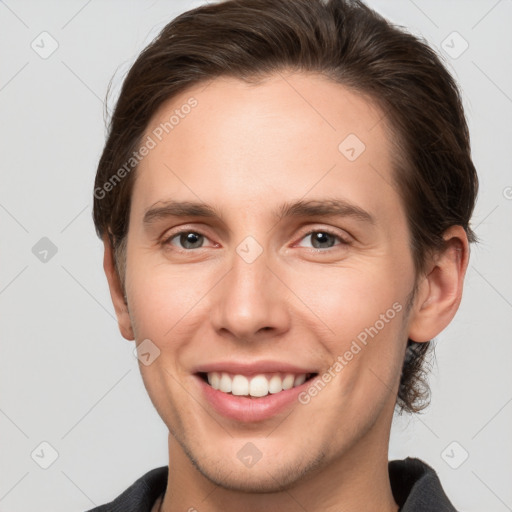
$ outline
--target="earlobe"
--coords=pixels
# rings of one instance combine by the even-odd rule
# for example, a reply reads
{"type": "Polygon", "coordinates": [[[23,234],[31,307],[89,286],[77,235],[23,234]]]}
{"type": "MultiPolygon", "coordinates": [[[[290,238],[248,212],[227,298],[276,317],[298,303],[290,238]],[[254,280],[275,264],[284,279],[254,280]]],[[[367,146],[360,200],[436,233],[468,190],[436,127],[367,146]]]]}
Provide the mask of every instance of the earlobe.
{"type": "Polygon", "coordinates": [[[444,249],[436,254],[431,262],[428,274],[424,276],[418,286],[418,291],[411,315],[409,327],[409,338],[414,341],[419,342],[429,341],[439,334],[450,323],[459,307],[462,296],[463,284],[469,257],[469,245],[466,233],[461,226],[452,226],[443,235],[446,244],[444,249]]]}
{"type": "Polygon", "coordinates": [[[113,249],[107,233],[103,236],[104,250],[104,255],[103,266],[107,279],[113,304],[117,318],[120,331],[124,338],[132,342],[135,339],[127,305],[125,299],[120,280],[115,268],[113,249]]]}

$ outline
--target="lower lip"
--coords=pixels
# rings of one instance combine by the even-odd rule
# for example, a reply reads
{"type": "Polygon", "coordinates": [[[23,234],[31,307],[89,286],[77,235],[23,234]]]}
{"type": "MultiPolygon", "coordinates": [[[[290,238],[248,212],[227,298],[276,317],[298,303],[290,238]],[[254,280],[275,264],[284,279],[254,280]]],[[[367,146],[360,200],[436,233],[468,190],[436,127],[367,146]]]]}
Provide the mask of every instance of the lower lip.
{"type": "Polygon", "coordinates": [[[208,402],[217,412],[226,417],[241,422],[254,422],[266,420],[276,415],[284,410],[294,403],[299,405],[298,396],[305,389],[310,386],[313,379],[307,381],[301,385],[275,394],[269,394],[263,397],[253,398],[228,394],[215,389],[208,384],[199,376],[195,375],[204,396],[208,402]]]}

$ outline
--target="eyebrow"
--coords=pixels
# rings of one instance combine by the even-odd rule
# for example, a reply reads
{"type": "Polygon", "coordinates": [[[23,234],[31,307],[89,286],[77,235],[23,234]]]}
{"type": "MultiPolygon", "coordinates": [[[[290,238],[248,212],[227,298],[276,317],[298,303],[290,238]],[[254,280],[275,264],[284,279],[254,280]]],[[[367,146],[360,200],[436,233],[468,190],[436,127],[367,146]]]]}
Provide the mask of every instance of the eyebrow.
{"type": "MultiPolygon", "coordinates": [[[[293,202],[287,202],[280,204],[272,214],[280,220],[285,218],[306,217],[331,217],[335,216],[346,217],[351,217],[366,223],[375,224],[375,219],[370,213],[358,206],[341,199],[317,199],[315,200],[300,200],[293,202]]],[[[157,221],[171,217],[195,217],[220,219],[222,217],[215,208],[207,204],[199,202],[167,200],[158,202],[146,210],[143,219],[143,225],[149,226],[157,221]]]]}

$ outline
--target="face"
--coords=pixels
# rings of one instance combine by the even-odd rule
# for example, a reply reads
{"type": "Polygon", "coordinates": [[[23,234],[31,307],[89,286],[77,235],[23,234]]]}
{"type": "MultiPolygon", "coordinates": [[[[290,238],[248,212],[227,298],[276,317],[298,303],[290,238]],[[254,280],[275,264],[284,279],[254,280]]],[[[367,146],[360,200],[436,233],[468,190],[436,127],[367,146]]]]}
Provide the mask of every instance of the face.
{"type": "Polygon", "coordinates": [[[226,488],[267,491],[292,484],[331,465],[366,455],[374,449],[387,451],[387,441],[407,337],[407,307],[415,277],[406,217],[396,188],[392,184],[391,147],[380,109],[361,96],[314,74],[273,75],[257,86],[226,77],[190,89],[166,103],[153,118],[143,139],[153,146],[139,164],[133,192],[127,244],[126,287],[131,324],[137,344],[144,342],[160,355],[149,365],[140,364],[143,380],[154,405],[179,446],[204,476],[226,488]]]}

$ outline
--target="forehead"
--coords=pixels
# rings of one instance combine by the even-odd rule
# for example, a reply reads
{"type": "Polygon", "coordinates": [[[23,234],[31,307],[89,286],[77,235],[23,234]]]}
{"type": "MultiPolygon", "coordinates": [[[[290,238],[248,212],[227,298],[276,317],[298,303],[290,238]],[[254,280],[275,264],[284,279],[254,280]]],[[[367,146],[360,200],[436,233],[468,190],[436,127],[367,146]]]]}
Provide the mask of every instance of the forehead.
{"type": "Polygon", "coordinates": [[[164,103],[153,117],[146,130],[144,140],[152,139],[154,146],[139,164],[132,200],[134,207],[143,209],[160,200],[173,196],[189,200],[203,200],[235,208],[255,202],[269,201],[272,196],[282,200],[284,196],[300,198],[307,194],[349,196],[352,200],[364,202],[367,206],[379,208],[379,196],[389,194],[396,204],[398,197],[393,185],[389,136],[381,109],[368,98],[316,74],[274,74],[256,85],[229,77],[222,77],[190,88],[164,103]]]}

